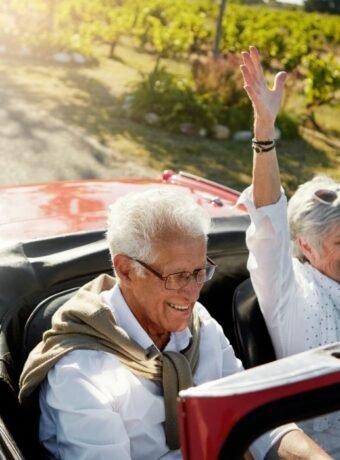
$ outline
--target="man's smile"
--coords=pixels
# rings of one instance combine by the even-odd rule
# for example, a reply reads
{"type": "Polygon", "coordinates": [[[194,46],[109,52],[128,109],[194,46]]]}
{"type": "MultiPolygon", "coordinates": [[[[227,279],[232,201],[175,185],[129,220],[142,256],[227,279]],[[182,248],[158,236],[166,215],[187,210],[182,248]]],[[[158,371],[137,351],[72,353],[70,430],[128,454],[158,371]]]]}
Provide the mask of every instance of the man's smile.
{"type": "Polygon", "coordinates": [[[192,304],[186,305],[179,305],[171,303],[168,303],[169,306],[174,309],[178,311],[186,311],[190,309],[191,305],[192,304]]]}

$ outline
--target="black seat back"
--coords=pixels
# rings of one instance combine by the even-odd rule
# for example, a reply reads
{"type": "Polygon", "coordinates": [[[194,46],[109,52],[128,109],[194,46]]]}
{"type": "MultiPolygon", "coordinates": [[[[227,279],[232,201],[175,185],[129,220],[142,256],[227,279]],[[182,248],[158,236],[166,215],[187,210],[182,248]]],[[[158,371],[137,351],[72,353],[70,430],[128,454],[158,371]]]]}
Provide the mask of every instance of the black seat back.
{"type": "Polygon", "coordinates": [[[46,304],[46,308],[36,308],[42,314],[37,321],[33,321],[32,311],[45,299],[53,294],[80,286],[92,279],[99,274],[112,271],[109,253],[103,232],[92,232],[80,234],[64,236],[0,247],[0,417],[27,459],[33,458],[37,460],[41,458],[37,450],[36,439],[33,438],[31,420],[17,401],[18,389],[18,382],[24,361],[31,348],[39,341],[43,331],[49,327],[52,310],[56,306],[46,304]]]}
{"type": "Polygon", "coordinates": [[[248,255],[248,250],[245,243],[245,232],[249,224],[249,220],[248,216],[240,216],[232,218],[219,219],[214,223],[213,230],[209,236],[208,247],[208,255],[217,263],[217,269],[213,278],[205,284],[201,292],[200,301],[208,310],[213,317],[218,321],[236,351],[236,341],[233,324],[232,313],[232,301],[235,288],[244,280],[248,278],[249,274],[246,267],[248,255]]]}
{"type": "Polygon", "coordinates": [[[22,357],[23,363],[27,358],[29,353],[42,339],[43,333],[51,327],[52,316],[58,309],[60,307],[66,303],[79,288],[79,286],[74,287],[53,295],[45,299],[37,305],[37,307],[33,310],[26,323],[24,328],[22,352],[22,357]]]}
{"type": "Polygon", "coordinates": [[[239,285],[235,290],[233,298],[232,307],[233,322],[237,353],[239,357],[242,361],[245,368],[249,368],[272,361],[276,359],[275,353],[269,333],[250,280],[249,277],[239,285]]]}

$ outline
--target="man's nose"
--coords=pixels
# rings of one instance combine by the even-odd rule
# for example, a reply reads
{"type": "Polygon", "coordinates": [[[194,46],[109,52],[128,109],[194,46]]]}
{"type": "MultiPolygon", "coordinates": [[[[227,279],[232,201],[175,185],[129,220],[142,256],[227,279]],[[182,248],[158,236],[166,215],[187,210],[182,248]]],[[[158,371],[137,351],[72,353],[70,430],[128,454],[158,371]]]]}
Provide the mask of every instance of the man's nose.
{"type": "Polygon", "coordinates": [[[200,292],[202,288],[202,284],[198,284],[194,275],[191,275],[191,276],[186,285],[181,288],[180,291],[181,292],[185,295],[186,295],[186,299],[192,301],[190,302],[195,301],[198,299],[200,292]]]}

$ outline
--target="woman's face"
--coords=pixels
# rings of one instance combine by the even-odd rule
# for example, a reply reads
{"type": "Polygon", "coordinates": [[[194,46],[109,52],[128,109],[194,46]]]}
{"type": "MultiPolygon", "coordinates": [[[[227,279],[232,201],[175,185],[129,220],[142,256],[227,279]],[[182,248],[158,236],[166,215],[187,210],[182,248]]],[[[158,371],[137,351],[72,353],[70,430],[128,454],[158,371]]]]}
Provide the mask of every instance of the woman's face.
{"type": "Polygon", "coordinates": [[[313,248],[311,257],[309,258],[311,265],[330,278],[340,283],[340,224],[335,224],[331,229],[326,235],[322,245],[321,250],[317,251],[313,248]]]}

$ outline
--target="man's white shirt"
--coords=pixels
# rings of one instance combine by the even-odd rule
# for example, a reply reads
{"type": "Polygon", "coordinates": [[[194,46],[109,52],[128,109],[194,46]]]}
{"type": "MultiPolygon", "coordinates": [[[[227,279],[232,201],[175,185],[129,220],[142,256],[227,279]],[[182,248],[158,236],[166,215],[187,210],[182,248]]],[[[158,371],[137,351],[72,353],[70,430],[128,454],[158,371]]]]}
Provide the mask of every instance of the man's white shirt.
{"type": "MultiPolygon", "coordinates": [[[[71,460],[154,460],[159,459],[178,460],[182,459],[180,450],[170,451],[165,441],[164,428],[165,414],[162,390],[160,383],[145,379],[134,374],[120,363],[118,359],[111,353],[89,350],[75,350],[66,355],[49,371],[47,379],[42,384],[40,394],[40,440],[56,459],[71,460]]],[[[201,320],[200,343],[200,361],[193,378],[195,385],[232,374],[243,370],[241,362],[236,358],[234,352],[221,327],[200,303],[195,303],[201,320]]],[[[112,290],[102,293],[103,300],[111,307],[118,325],[132,338],[149,353],[159,351],[135,318],[124,299],[117,284],[112,290]]],[[[251,451],[256,459],[262,459],[273,443],[294,426],[288,425],[263,436],[253,444],[251,451]]],[[[189,345],[191,338],[191,333],[188,328],[183,331],[171,334],[171,338],[164,351],[181,351],[189,345]]]]}

